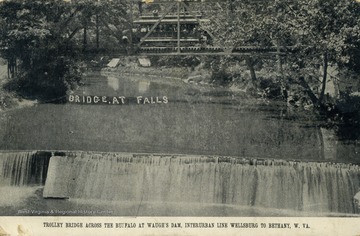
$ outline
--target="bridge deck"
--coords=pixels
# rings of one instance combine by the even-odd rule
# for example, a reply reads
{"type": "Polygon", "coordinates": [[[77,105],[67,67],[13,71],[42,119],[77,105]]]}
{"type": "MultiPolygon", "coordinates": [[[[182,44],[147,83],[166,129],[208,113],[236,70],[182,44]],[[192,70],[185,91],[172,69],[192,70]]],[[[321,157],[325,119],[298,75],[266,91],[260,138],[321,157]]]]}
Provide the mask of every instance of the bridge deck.
{"type": "MultiPolygon", "coordinates": [[[[134,24],[154,24],[159,22],[159,19],[138,19],[133,21],[134,24]]],[[[180,18],[180,23],[183,24],[198,24],[198,20],[193,18],[180,18]]],[[[161,22],[163,24],[177,24],[178,20],[176,19],[162,19],[161,22]]],[[[209,22],[209,20],[207,19],[199,19],[200,22],[209,22]]]]}
{"type": "Polygon", "coordinates": [[[279,51],[276,47],[254,47],[246,46],[233,48],[211,47],[192,46],[192,47],[145,47],[146,46],[138,48],[136,54],[143,55],[156,55],[161,56],[184,55],[216,55],[220,56],[225,55],[241,56],[252,55],[274,55],[278,54],[282,55],[286,53],[283,49],[279,51]]]}
{"type": "MultiPolygon", "coordinates": [[[[160,38],[147,38],[142,41],[144,42],[176,42],[179,40],[175,38],[158,37],[160,38]]],[[[199,42],[199,39],[195,38],[180,38],[182,39],[178,39],[182,42],[199,42]]]]}

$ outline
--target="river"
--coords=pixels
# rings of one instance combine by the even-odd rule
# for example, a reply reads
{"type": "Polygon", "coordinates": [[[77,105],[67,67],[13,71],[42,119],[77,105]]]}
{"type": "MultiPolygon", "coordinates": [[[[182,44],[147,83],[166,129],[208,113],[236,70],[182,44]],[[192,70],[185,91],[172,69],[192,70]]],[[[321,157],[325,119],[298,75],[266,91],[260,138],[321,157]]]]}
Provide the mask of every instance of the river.
{"type": "MultiPolygon", "coordinates": [[[[22,176],[24,172],[44,164],[34,164],[30,161],[4,161],[10,154],[6,154],[11,150],[25,150],[77,151],[136,153],[160,154],[165,155],[228,156],[241,159],[300,161],[310,167],[286,167],[286,170],[270,167],[239,165],[234,169],[228,164],[200,164],[190,161],[184,166],[176,164],[172,172],[184,175],[196,174],[208,180],[207,184],[216,183],[226,180],[225,176],[247,175],[249,179],[259,178],[258,173],[271,182],[242,183],[246,186],[251,185],[258,186],[261,190],[250,190],[260,199],[255,205],[250,195],[245,202],[246,197],[234,200],[234,191],[238,191],[235,183],[229,183],[225,187],[217,186],[210,195],[219,194],[220,199],[203,196],[196,198],[200,193],[194,191],[205,183],[192,184],[191,178],[183,181],[179,176],[170,177],[162,168],[142,165],[136,167],[133,177],[138,178],[146,172],[152,180],[151,184],[160,189],[158,185],[162,181],[155,181],[156,173],[164,173],[163,178],[170,181],[162,183],[178,189],[173,197],[150,191],[146,195],[155,195],[147,199],[142,199],[139,192],[131,194],[126,198],[113,196],[111,200],[95,195],[99,189],[87,190],[91,193],[88,197],[76,194],[77,189],[63,190],[67,194],[73,190],[69,200],[42,199],[41,195],[45,183],[41,179],[37,182],[17,183],[19,177],[3,174],[2,183],[9,199],[16,196],[14,205],[3,203],[1,208],[6,215],[46,215],[48,210],[58,209],[66,211],[68,215],[78,215],[70,210],[74,209],[79,213],[81,209],[95,209],[101,215],[178,215],[201,216],[262,216],[285,215],[316,215],[309,206],[313,203],[320,205],[320,215],[343,214],[352,214],[356,212],[351,202],[358,186],[357,170],[351,178],[352,184],[340,190],[341,181],[348,182],[348,167],[319,167],[310,163],[323,162],[358,163],[359,143],[339,141],[331,130],[321,129],[315,122],[290,120],[281,115],[279,106],[248,98],[241,94],[224,92],[206,85],[186,84],[182,80],[151,78],[110,73],[106,74],[94,73],[85,77],[84,85],[67,96],[79,96],[81,102],[70,102],[63,104],[41,104],[31,107],[8,111],[0,114],[0,148],[3,152],[3,169],[7,169],[22,176]],[[276,205],[274,201],[282,191],[291,191],[288,185],[278,185],[266,201],[267,185],[288,180],[291,175],[294,180],[295,193],[303,194],[304,205],[297,203],[299,199],[287,199],[285,205],[276,205]],[[339,179],[338,191],[346,192],[342,196],[347,203],[343,206],[333,203],[339,200],[335,197],[327,196],[324,192],[334,176],[339,179]],[[120,103],[87,104],[86,97],[125,97],[128,102],[120,103]],[[184,202],[175,197],[187,190],[179,187],[190,185],[184,202]],[[316,193],[304,193],[304,182],[309,189],[321,189],[316,193]],[[316,178],[324,178],[322,187],[317,186],[316,178]],[[211,175],[217,172],[219,167],[221,178],[211,175]],[[195,205],[191,208],[183,208],[187,203],[195,205]],[[303,180],[299,186],[295,176],[303,180]],[[42,213],[36,212],[35,209],[43,209],[42,213]],[[140,199],[134,201],[129,201],[135,197],[140,199]],[[196,170],[186,170],[187,166],[196,170]],[[159,207],[160,202],[167,203],[159,207]],[[20,165],[15,163],[29,163],[20,165]],[[309,172],[303,173],[308,168],[309,172]]],[[[84,178],[94,181],[102,177],[87,176],[85,169],[81,177],[61,176],[55,179],[78,179],[76,186],[84,185],[84,178]]],[[[70,159],[59,166],[70,167],[74,165],[81,168],[83,161],[70,159]]],[[[125,173],[129,172],[120,160],[119,168],[124,168],[125,173]]],[[[149,186],[148,182],[141,182],[140,186],[149,186]]],[[[67,173],[78,172],[74,169],[69,169],[67,173]]],[[[159,166],[167,166],[169,162],[165,162],[159,166]]],[[[121,191],[122,187],[115,187],[116,191],[121,191]]],[[[59,168],[57,163],[50,168],[59,168]]],[[[24,160],[31,157],[17,157],[24,160]]],[[[90,163],[98,168],[100,164],[90,163]]],[[[30,177],[20,177],[34,179],[30,173],[30,177]]]]}

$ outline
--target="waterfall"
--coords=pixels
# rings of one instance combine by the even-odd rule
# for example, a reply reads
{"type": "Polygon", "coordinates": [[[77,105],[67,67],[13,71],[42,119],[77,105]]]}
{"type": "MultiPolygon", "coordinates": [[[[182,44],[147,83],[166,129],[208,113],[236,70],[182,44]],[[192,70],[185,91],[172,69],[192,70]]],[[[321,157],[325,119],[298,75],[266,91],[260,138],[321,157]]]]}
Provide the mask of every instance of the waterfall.
{"type": "Polygon", "coordinates": [[[49,161],[51,153],[45,152],[37,152],[0,152],[0,187],[5,186],[19,186],[40,185],[44,185],[46,177],[49,161]]]}
{"type": "Polygon", "coordinates": [[[357,212],[353,203],[353,198],[360,185],[360,166],[348,164],[284,161],[280,160],[252,160],[228,157],[218,157],[196,156],[111,153],[99,153],[79,152],[77,153],[68,153],[64,156],[53,156],[50,160],[48,175],[44,190],[44,197],[65,197],[87,199],[97,199],[117,201],[182,202],[238,205],[282,209],[289,209],[301,211],[352,213],[357,212]]]}

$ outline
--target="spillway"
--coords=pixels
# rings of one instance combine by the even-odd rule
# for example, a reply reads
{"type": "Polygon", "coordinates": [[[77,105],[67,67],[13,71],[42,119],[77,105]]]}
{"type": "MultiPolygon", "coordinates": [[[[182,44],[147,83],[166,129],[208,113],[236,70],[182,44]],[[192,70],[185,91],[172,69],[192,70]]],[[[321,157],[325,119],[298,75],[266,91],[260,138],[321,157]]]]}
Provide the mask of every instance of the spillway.
{"type": "Polygon", "coordinates": [[[47,152],[39,152],[35,151],[27,152],[28,151],[17,152],[0,152],[0,186],[21,186],[44,185],[47,173],[48,166],[51,153],[47,152]]]}
{"type": "Polygon", "coordinates": [[[43,197],[48,198],[66,197],[78,199],[94,199],[114,201],[178,202],[185,203],[224,204],[266,208],[287,209],[311,212],[358,213],[352,199],[360,185],[360,169],[358,165],[334,163],[301,162],[277,160],[253,160],[231,157],[194,156],[188,155],[163,155],[147,154],[74,152],[51,157],[43,197]]]}
{"type": "Polygon", "coordinates": [[[25,188],[29,186],[44,186],[43,198],[90,199],[113,202],[152,202],[220,204],[260,208],[294,210],[301,212],[315,212],[357,214],[358,210],[353,202],[353,198],[360,186],[360,166],[352,164],[321,162],[304,162],[263,159],[249,159],[233,157],[149,154],[80,152],[68,152],[56,153],[35,151],[31,152],[0,152],[0,187],[12,186],[19,188],[25,188]]]}

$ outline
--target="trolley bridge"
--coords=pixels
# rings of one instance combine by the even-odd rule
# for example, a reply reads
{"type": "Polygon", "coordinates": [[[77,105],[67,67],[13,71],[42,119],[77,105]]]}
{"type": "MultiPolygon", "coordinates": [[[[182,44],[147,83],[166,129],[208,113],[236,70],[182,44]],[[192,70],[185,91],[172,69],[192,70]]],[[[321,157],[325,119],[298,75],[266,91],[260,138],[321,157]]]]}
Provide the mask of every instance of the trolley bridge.
{"type": "MultiPolygon", "coordinates": [[[[217,38],[209,26],[211,19],[204,13],[207,6],[211,4],[219,4],[220,0],[134,0],[118,1],[124,11],[120,13],[118,11],[110,12],[104,11],[97,7],[96,2],[92,8],[82,1],[68,0],[62,4],[68,4],[71,12],[61,24],[61,30],[68,35],[69,40],[75,38],[82,39],[82,45],[85,52],[98,52],[105,49],[101,44],[101,38],[111,36],[113,40],[111,54],[148,55],[232,55],[244,56],[248,55],[267,56],[285,54],[288,48],[273,45],[264,47],[251,45],[231,46],[224,46],[217,38]],[[95,42],[92,45],[88,42],[95,42]]],[[[227,0],[230,4],[231,0],[227,0]]]]}

